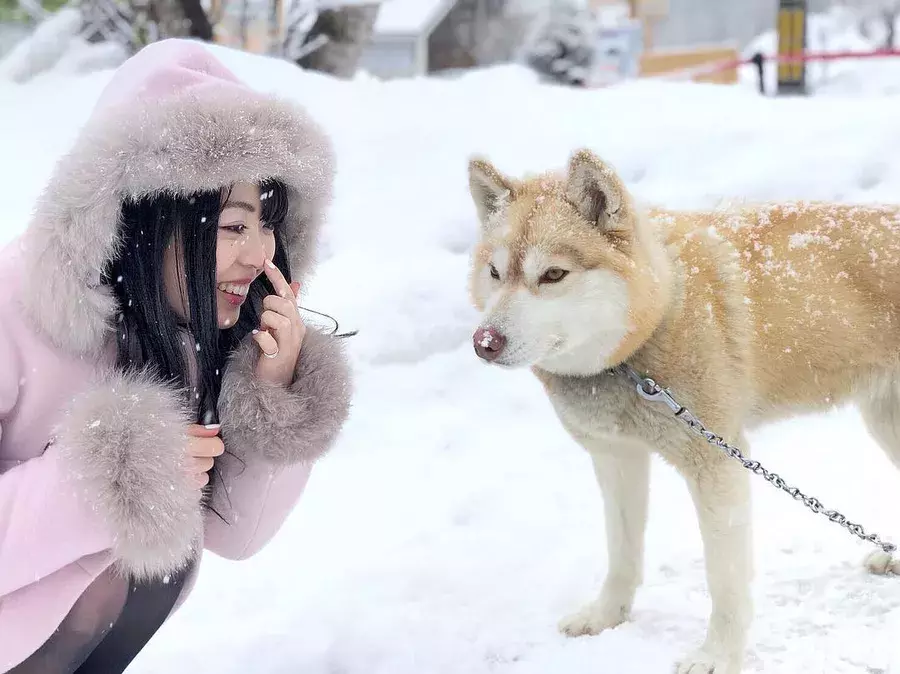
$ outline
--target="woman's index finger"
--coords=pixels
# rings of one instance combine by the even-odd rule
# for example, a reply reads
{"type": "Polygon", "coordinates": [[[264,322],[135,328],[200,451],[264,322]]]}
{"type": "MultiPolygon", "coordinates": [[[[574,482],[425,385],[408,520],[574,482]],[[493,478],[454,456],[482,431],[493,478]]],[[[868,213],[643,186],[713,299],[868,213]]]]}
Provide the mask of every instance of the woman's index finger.
{"type": "Polygon", "coordinates": [[[296,299],[293,290],[279,269],[274,264],[271,260],[266,260],[265,272],[279,296],[291,299],[296,299]]]}

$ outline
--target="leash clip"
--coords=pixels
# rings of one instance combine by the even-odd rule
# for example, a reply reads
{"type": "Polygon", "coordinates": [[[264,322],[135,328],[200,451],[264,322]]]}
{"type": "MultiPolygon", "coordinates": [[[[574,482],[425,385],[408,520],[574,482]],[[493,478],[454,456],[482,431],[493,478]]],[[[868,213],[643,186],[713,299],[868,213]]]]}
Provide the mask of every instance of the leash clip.
{"type": "Polygon", "coordinates": [[[637,391],[640,396],[645,399],[652,402],[661,402],[666,404],[674,414],[678,415],[683,409],[681,405],[677,402],[667,389],[663,389],[652,378],[643,378],[637,385],[637,391]]]}

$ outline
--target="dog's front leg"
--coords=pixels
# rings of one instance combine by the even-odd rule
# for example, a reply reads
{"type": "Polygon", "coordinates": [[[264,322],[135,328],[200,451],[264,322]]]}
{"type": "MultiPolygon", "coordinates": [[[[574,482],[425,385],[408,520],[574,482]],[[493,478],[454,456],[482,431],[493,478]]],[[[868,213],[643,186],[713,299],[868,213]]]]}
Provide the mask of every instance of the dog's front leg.
{"type": "Polygon", "coordinates": [[[718,450],[706,444],[696,444],[689,452],[695,459],[682,468],[697,511],[704,550],[707,579],[711,600],[711,611],[706,640],[702,646],[678,664],[676,670],[679,674],[740,674],[748,630],[752,617],[752,602],[750,591],[752,576],[752,541],[749,473],[737,462],[720,454],[715,454],[718,450]]]}
{"type": "Polygon", "coordinates": [[[560,630],[571,636],[592,635],[621,624],[629,617],[636,590],[642,580],[643,574],[644,535],[646,526],[649,489],[650,454],[642,446],[622,445],[603,452],[591,452],[595,473],[603,495],[607,538],[608,570],[599,597],[559,623],[560,630]]]}

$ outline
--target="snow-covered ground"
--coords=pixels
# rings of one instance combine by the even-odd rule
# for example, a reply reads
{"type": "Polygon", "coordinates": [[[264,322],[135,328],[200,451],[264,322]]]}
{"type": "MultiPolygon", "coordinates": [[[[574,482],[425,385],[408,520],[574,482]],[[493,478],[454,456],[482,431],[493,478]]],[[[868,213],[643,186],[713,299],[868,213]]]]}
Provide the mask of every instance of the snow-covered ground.
{"type": "MultiPolygon", "coordinates": [[[[641,198],[672,207],[715,205],[719,200],[817,198],[867,202],[900,200],[900,98],[864,84],[868,66],[856,66],[857,86],[808,99],[764,100],[752,88],[646,82],[590,92],[539,86],[529,73],[510,67],[469,74],[454,81],[338,82],[262,58],[222,51],[239,75],[305,103],[335,137],[340,173],[317,276],[306,302],[362,332],[351,342],[358,383],[354,411],[337,448],[320,464],[298,509],[272,544],[251,561],[235,564],[207,555],[195,593],[129,672],[302,674],[650,674],[670,672],[673,660],[702,641],[708,607],[698,526],[682,480],[662,464],[654,464],[645,585],[639,593],[633,621],[598,637],[567,639],[555,631],[558,618],[593,597],[603,577],[606,558],[602,503],[587,456],[562,431],[532,376],[485,368],[472,353],[470,337],[477,320],[466,294],[467,253],[477,226],[466,183],[466,159],[482,152],[511,174],[562,165],[574,147],[589,146],[614,163],[641,198]]],[[[754,478],[756,611],[745,671],[772,674],[900,674],[900,578],[868,577],[859,562],[871,548],[754,478]]],[[[787,422],[750,435],[755,456],[781,476],[879,533],[900,540],[900,476],[866,433],[854,409],[787,422]]],[[[3,195],[0,241],[20,232],[43,183],[87,115],[108,74],[44,77],[23,86],[0,83],[0,189],[3,195]]],[[[900,82],[900,62],[891,77],[900,82]]]]}

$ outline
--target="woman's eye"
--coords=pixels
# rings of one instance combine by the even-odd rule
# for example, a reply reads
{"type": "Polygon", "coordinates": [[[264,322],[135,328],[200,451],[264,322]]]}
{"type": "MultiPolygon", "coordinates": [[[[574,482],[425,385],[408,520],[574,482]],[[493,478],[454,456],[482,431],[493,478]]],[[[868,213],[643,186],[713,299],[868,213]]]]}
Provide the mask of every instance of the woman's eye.
{"type": "Polygon", "coordinates": [[[224,230],[238,234],[243,234],[247,228],[244,223],[235,223],[221,226],[220,229],[224,229],[224,230]]]}
{"type": "Polygon", "coordinates": [[[500,279],[500,275],[498,271],[494,265],[492,264],[491,263],[489,267],[490,271],[490,275],[493,279],[498,280],[500,279]]]}

